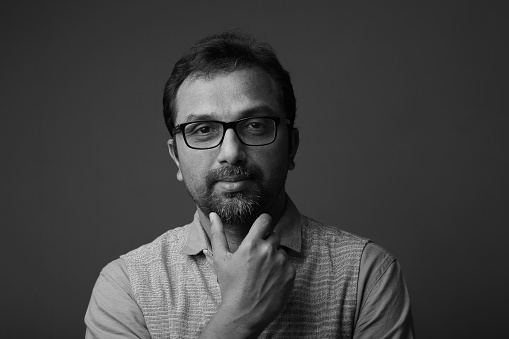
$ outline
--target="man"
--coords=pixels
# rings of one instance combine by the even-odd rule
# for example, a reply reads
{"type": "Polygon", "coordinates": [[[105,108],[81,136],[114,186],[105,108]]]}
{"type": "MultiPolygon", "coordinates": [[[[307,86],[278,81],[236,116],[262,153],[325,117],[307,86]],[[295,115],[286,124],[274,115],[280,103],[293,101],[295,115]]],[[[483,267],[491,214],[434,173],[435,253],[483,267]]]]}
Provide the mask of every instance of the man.
{"type": "Polygon", "coordinates": [[[164,117],[171,135],[169,151],[178,168],[177,179],[183,182],[198,208],[191,224],[170,230],[151,243],[122,256],[104,268],[96,283],[85,319],[88,338],[357,338],[413,338],[413,328],[408,294],[399,264],[389,253],[367,240],[325,225],[301,215],[285,192],[286,172],[294,168],[294,160],[299,144],[299,133],[294,127],[296,105],[289,74],[282,67],[270,47],[248,37],[229,32],[208,37],[197,43],[175,66],[164,92],[164,117]]]}

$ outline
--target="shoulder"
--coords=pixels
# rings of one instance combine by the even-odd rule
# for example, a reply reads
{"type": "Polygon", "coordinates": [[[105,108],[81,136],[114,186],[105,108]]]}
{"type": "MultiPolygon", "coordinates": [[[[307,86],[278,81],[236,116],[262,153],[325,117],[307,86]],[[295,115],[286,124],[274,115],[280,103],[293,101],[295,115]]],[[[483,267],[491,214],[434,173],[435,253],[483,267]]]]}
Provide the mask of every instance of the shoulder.
{"type": "Polygon", "coordinates": [[[348,271],[357,276],[360,264],[361,256],[364,248],[369,241],[369,239],[350,233],[307,217],[303,217],[302,224],[302,241],[301,249],[304,256],[314,260],[327,261],[344,271],[348,266],[348,271]]]}
{"type": "Polygon", "coordinates": [[[125,263],[123,259],[116,259],[103,268],[94,286],[85,317],[86,329],[86,338],[101,338],[105,336],[128,338],[151,338],[148,333],[143,315],[140,308],[135,300],[127,270],[125,263]]]}
{"type": "Polygon", "coordinates": [[[163,256],[170,255],[175,255],[181,252],[182,249],[186,242],[189,232],[190,225],[186,225],[184,226],[175,228],[168,231],[163,234],[150,243],[141,246],[121,256],[121,258],[131,264],[147,264],[155,260],[159,260],[163,258],[163,256]]]}
{"type": "Polygon", "coordinates": [[[190,225],[185,225],[168,231],[151,242],[121,256],[125,263],[127,273],[133,293],[137,300],[140,296],[149,293],[161,293],[160,286],[176,283],[179,278],[178,274],[167,275],[169,271],[176,272],[184,272],[189,260],[189,256],[182,253],[183,248],[187,242],[187,238],[189,234],[190,225]]]}
{"type": "Polygon", "coordinates": [[[362,254],[361,265],[365,270],[376,271],[379,272],[371,272],[374,273],[383,274],[383,272],[387,270],[388,267],[396,263],[396,259],[391,253],[381,246],[377,244],[372,242],[368,242],[365,247],[362,254]]]}
{"type": "Polygon", "coordinates": [[[107,264],[101,271],[100,275],[112,281],[122,284],[127,276],[127,270],[124,259],[119,258],[107,264]]]}
{"type": "Polygon", "coordinates": [[[394,256],[388,251],[382,247],[374,243],[370,242],[365,247],[363,251],[360,264],[359,281],[359,292],[362,302],[361,304],[365,304],[368,298],[379,298],[391,291],[400,289],[404,284],[404,280],[401,266],[394,256]]]}
{"type": "Polygon", "coordinates": [[[107,264],[101,271],[94,287],[94,293],[105,299],[110,299],[121,300],[126,297],[133,298],[131,283],[125,261],[121,258],[119,258],[107,264]]]}
{"type": "Polygon", "coordinates": [[[339,244],[343,245],[350,244],[354,246],[360,246],[363,248],[370,240],[366,238],[362,237],[333,226],[325,224],[308,217],[302,216],[302,226],[303,224],[302,235],[304,240],[308,242],[325,241],[330,244],[339,244]]]}
{"type": "Polygon", "coordinates": [[[373,243],[367,243],[362,255],[358,284],[357,301],[355,338],[370,338],[391,334],[391,337],[406,338],[413,338],[413,325],[410,304],[410,299],[400,264],[392,254],[382,247],[373,243]]]}

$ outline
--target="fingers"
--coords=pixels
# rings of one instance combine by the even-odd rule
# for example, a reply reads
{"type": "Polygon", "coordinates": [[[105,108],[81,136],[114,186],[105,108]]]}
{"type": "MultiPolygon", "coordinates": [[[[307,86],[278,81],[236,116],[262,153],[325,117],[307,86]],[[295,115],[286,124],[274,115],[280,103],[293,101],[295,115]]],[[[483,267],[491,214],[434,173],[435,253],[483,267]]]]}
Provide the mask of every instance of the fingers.
{"type": "Polygon", "coordinates": [[[276,233],[272,232],[265,240],[267,242],[271,245],[277,250],[280,246],[281,240],[280,236],[276,233]]]}
{"type": "Polygon", "coordinates": [[[224,231],[222,222],[220,218],[216,213],[212,212],[209,216],[211,223],[211,241],[212,249],[214,256],[218,256],[219,258],[223,258],[229,252],[229,248],[227,240],[224,231]]]}
{"type": "Polygon", "coordinates": [[[272,219],[270,215],[266,213],[263,213],[257,218],[251,227],[249,232],[244,240],[252,241],[258,239],[264,239],[271,234],[273,230],[272,219]]]}

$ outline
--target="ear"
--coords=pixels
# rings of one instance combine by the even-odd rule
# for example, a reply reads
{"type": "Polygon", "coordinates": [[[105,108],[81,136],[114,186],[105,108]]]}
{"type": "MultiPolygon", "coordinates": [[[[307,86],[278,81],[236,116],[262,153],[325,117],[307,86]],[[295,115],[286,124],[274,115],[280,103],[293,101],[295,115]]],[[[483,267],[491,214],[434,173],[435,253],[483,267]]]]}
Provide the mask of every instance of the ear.
{"type": "Polygon", "coordinates": [[[176,164],[178,168],[178,171],[176,176],[179,181],[183,181],[183,177],[181,172],[180,167],[178,156],[177,146],[174,138],[172,138],[168,140],[167,144],[170,156],[176,164]]]}
{"type": "Polygon", "coordinates": [[[292,128],[291,134],[289,140],[289,161],[288,170],[292,170],[295,168],[295,164],[294,159],[296,155],[298,148],[300,140],[299,136],[299,132],[297,128],[292,128]]]}

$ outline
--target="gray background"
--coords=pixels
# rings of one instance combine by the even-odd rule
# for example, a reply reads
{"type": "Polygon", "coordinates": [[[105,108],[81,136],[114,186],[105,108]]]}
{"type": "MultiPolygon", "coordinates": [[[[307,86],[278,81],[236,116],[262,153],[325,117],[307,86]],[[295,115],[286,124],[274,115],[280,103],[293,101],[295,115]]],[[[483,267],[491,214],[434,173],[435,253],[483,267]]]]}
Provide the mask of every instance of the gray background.
{"type": "Polygon", "coordinates": [[[63,2],[27,1],[1,5],[1,151],[2,296],[0,338],[78,338],[84,335],[83,319],[94,282],[103,266],[126,252],[154,239],[166,230],[190,222],[194,207],[182,184],[175,179],[176,168],[167,153],[161,105],[162,86],[179,56],[196,40],[208,34],[239,27],[274,46],[283,64],[291,71],[298,102],[297,124],[301,132],[301,146],[288,182],[288,191],[303,214],[371,239],[390,250],[402,264],[411,296],[417,334],[421,338],[488,338],[506,332],[509,274],[507,262],[508,191],[507,106],[508,57],[507,14],[502,1],[412,2],[353,1],[309,2],[281,1],[244,3],[229,1],[201,2],[143,1],[63,2]]]}

